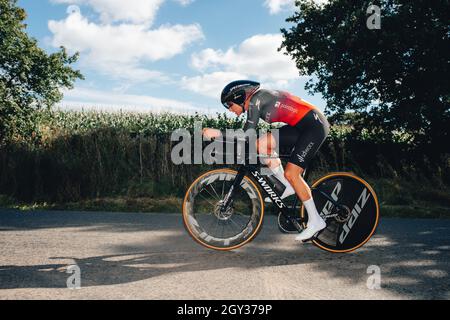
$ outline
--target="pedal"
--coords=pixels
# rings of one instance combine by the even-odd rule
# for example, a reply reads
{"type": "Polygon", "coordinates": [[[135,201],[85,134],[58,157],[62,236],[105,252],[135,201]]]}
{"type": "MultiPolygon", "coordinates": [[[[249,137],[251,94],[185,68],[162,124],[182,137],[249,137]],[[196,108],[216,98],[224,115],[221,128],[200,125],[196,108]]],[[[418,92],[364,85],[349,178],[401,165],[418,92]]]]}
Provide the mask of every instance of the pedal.
{"type": "Polygon", "coordinates": [[[288,220],[282,213],[278,213],[278,226],[280,230],[282,233],[291,234],[298,234],[300,230],[302,230],[303,229],[298,221],[294,220],[294,222],[291,221],[293,220],[288,220]]]}

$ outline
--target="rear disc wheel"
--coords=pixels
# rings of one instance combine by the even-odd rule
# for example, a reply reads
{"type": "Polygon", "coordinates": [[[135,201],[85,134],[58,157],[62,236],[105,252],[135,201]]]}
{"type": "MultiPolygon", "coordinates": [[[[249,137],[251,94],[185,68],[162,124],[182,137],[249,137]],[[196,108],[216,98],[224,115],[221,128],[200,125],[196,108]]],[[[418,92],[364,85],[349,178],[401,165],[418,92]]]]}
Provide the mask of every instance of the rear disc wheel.
{"type": "MultiPolygon", "coordinates": [[[[368,242],[375,232],[379,222],[379,206],[378,199],[375,192],[369,184],[361,178],[349,173],[335,173],[322,178],[313,184],[313,196],[317,209],[322,216],[334,216],[327,219],[327,228],[319,233],[313,240],[313,244],[326,251],[336,253],[344,253],[351,252],[358,249],[368,242]],[[333,203],[323,196],[319,190],[329,195],[343,207],[337,209],[333,203]]],[[[301,208],[301,216],[304,217],[306,213],[304,207],[301,208]]]]}

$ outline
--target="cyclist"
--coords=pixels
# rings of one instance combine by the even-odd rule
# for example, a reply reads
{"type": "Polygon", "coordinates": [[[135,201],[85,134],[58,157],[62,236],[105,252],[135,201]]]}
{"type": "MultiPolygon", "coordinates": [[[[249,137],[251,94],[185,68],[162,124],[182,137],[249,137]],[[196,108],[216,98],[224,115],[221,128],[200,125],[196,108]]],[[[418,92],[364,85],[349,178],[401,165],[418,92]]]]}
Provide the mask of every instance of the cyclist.
{"type": "MultiPolygon", "coordinates": [[[[256,129],[260,119],[270,123],[280,122],[287,124],[279,130],[278,140],[276,136],[269,132],[257,140],[257,150],[259,154],[269,156],[270,160],[266,159],[264,163],[270,168],[277,179],[287,187],[282,197],[283,198],[295,193],[303,203],[308,214],[307,228],[294,239],[304,242],[312,239],[317,233],[326,228],[326,224],[318,212],[312,196],[311,189],[301,176],[326,139],[330,131],[330,126],[326,118],[316,107],[301,99],[287,92],[261,89],[260,83],[247,80],[233,81],[225,87],[221,96],[222,104],[229,110],[239,116],[247,112],[247,121],[243,130],[256,129]],[[290,158],[285,171],[280,160],[275,152],[276,146],[280,149],[287,149],[292,150],[290,158]]],[[[219,130],[207,128],[203,132],[204,136],[211,139],[219,137],[223,134],[219,130]]]]}

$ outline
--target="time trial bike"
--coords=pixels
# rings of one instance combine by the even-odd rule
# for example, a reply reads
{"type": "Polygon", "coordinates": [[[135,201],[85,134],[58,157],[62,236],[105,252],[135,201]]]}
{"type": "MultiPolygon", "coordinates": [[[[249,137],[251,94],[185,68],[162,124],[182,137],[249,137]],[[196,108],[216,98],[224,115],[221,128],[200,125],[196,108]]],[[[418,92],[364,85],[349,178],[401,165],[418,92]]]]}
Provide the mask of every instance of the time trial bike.
{"type": "MultiPolygon", "coordinates": [[[[270,198],[278,213],[278,227],[282,233],[301,233],[307,225],[307,216],[304,206],[299,204],[298,197],[291,205],[281,198],[282,192],[272,176],[263,174],[264,165],[241,164],[236,170],[227,168],[210,171],[197,178],[187,190],[183,204],[183,220],[186,229],[195,241],[208,248],[223,251],[235,250],[251,242],[262,228],[265,210],[265,197],[270,198]]],[[[317,180],[311,187],[316,207],[327,224],[326,228],[315,236],[311,241],[318,247],[331,253],[347,253],[355,250],[367,243],[376,231],[379,221],[379,204],[375,191],[366,181],[351,173],[338,172],[329,174],[317,180]]],[[[288,159],[288,155],[279,158],[288,159]]],[[[307,171],[303,176],[307,180],[307,171]]]]}

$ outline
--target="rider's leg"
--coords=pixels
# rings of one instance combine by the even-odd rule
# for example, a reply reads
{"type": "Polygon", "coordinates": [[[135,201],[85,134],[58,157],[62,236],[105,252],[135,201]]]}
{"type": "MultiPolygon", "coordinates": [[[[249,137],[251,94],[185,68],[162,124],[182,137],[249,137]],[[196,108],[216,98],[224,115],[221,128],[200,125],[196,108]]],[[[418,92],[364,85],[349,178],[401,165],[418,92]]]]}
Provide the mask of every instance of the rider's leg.
{"type": "Polygon", "coordinates": [[[276,152],[277,143],[274,137],[270,132],[260,138],[257,142],[257,146],[258,154],[270,156],[271,158],[266,159],[262,159],[261,162],[266,165],[270,168],[271,172],[286,188],[281,198],[284,199],[289,196],[295,194],[295,191],[285,177],[284,169],[281,161],[278,156],[276,152]]]}
{"type": "Polygon", "coordinates": [[[300,175],[306,167],[307,168],[325,140],[329,133],[329,124],[325,117],[319,112],[315,110],[306,115],[304,119],[297,125],[301,132],[300,136],[295,144],[290,160],[285,173],[287,179],[293,186],[298,196],[303,202],[308,214],[308,222],[307,227],[300,235],[295,238],[299,241],[305,241],[310,239],[318,232],[326,228],[326,224],[319,214],[312,197],[311,189],[300,175]]]}
{"type": "Polygon", "coordinates": [[[286,168],[285,177],[293,187],[297,195],[303,203],[306,209],[308,216],[308,222],[307,227],[295,240],[301,241],[305,241],[310,239],[318,232],[326,228],[326,224],[318,212],[312,197],[312,193],[310,188],[302,176],[304,169],[292,163],[288,163],[286,168]]]}

